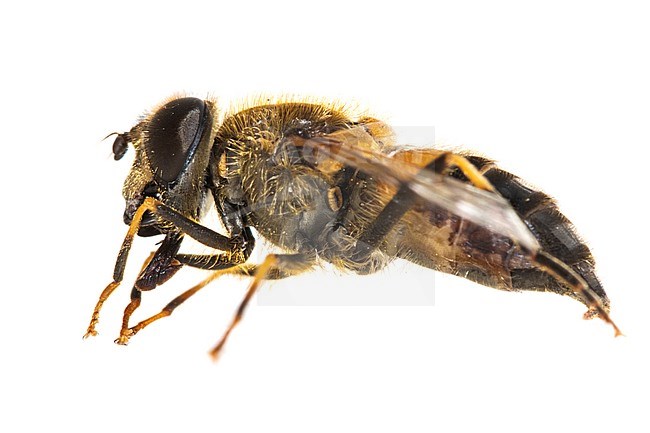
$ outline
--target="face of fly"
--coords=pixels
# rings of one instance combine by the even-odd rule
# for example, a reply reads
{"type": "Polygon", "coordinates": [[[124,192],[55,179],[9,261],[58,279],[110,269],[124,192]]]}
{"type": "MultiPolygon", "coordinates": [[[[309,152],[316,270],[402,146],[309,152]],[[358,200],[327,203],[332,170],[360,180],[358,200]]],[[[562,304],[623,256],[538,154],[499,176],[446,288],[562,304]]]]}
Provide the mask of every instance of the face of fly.
{"type": "MultiPolygon", "coordinates": [[[[136,154],[131,170],[124,183],[123,192],[125,202],[124,223],[130,224],[137,210],[147,197],[152,197],[172,207],[188,217],[198,219],[207,191],[205,180],[214,134],[214,104],[210,101],[189,97],[171,100],[162,105],[127,133],[118,135],[113,146],[116,160],[126,152],[125,142],[130,141],[134,146],[136,154]]],[[[166,224],[147,211],[144,215],[138,232],[139,236],[150,236],[166,232],[166,224]]]]}

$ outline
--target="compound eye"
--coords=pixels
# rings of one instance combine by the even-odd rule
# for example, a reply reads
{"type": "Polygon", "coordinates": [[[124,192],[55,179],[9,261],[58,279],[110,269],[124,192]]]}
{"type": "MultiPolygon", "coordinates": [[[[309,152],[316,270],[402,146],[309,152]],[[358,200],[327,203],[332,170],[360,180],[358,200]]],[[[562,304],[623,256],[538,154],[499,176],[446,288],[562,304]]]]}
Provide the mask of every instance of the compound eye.
{"type": "Polygon", "coordinates": [[[204,101],[196,98],[179,98],[166,104],[155,113],[145,128],[145,149],[156,179],[164,183],[170,183],[177,179],[184,169],[190,162],[203,134],[206,123],[206,109],[204,101]]]}
{"type": "Polygon", "coordinates": [[[120,160],[125,154],[128,148],[128,143],[123,134],[118,134],[112,145],[112,151],[114,155],[114,160],[120,160]]]}

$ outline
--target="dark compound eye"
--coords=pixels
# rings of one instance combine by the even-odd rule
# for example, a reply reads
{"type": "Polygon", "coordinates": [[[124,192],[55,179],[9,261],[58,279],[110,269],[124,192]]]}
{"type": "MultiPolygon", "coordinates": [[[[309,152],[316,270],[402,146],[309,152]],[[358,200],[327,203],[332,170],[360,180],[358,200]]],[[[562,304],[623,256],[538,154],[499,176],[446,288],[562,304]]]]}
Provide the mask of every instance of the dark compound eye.
{"type": "Polygon", "coordinates": [[[112,145],[112,151],[114,155],[114,160],[119,160],[123,157],[126,152],[128,148],[128,143],[123,134],[118,134],[112,145]]]}
{"type": "Polygon", "coordinates": [[[185,167],[189,164],[200,141],[206,126],[207,109],[204,101],[196,98],[180,98],[166,104],[156,112],[147,125],[145,137],[145,148],[152,168],[157,179],[165,183],[170,183],[177,179],[185,167]]]}

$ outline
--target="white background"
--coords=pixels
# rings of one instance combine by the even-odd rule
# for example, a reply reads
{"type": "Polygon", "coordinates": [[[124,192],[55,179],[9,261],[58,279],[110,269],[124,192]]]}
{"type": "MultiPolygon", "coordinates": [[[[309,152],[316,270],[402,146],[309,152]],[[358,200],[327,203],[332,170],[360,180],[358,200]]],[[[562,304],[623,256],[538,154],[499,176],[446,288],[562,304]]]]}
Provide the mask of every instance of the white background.
{"type": "MultiPolygon", "coordinates": [[[[203,5],[188,0],[169,6],[163,4],[32,2],[0,7],[3,213],[0,399],[0,430],[9,432],[51,430],[90,431],[406,431],[648,431],[647,409],[649,317],[648,256],[647,172],[650,104],[647,11],[633,3],[546,2],[534,7],[511,3],[432,5],[426,8],[402,0],[389,7],[338,2],[203,5]],[[612,303],[612,315],[627,336],[617,339],[601,321],[582,321],[583,305],[555,295],[502,293],[454,277],[435,276],[435,307],[251,307],[216,365],[205,355],[233,314],[245,288],[244,281],[224,280],[203,291],[169,318],[140,333],[126,349],[113,344],[135,269],[153,245],[150,238],[137,240],[123,287],[107,302],[96,339],[81,340],[97,295],[109,280],[123,234],[121,185],[130,161],[113,162],[104,134],[128,129],[143,111],[178,90],[234,98],[260,94],[304,94],[352,100],[395,125],[434,125],[439,143],[476,149],[554,195],[591,246],[612,303]]],[[[203,273],[185,270],[164,287],[145,295],[140,318],[155,312],[175,294],[202,278],[203,273]]],[[[364,279],[321,275],[321,285],[359,285],[364,279]]],[[[383,273],[379,281],[399,289],[406,282],[400,271],[383,273]]],[[[411,268],[409,275],[433,281],[430,271],[411,268]]],[[[303,279],[274,283],[300,285],[303,279]]]]}

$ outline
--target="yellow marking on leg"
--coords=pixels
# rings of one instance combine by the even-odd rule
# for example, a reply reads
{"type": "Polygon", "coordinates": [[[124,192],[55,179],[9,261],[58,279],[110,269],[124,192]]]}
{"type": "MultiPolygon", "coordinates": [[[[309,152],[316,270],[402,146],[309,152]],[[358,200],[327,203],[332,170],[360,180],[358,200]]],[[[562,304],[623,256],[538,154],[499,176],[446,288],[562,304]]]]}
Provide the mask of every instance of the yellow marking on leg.
{"type": "MultiPolygon", "coordinates": [[[[399,152],[393,155],[392,159],[416,166],[421,168],[426,166],[435,160],[441,159],[447,168],[456,166],[475,187],[489,191],[495,192],[495,189],[484,175],[482,171],[478,170],[468,159],[461,155],[455,154],[451,152],[432,149],[426,149],[424,150],[412,150],[399,152]]],[[[488,164],[488,170],[494,164],[488,164]]]]}
{"type": "Polygon", "coordinates": [[[444,156],[446,165],[458,167],[471,183],[478,188],[493,192],[495,192],[495,189],[486,177],[468,160],[463,156],[451,153],[448,153],[444,156]]]}

